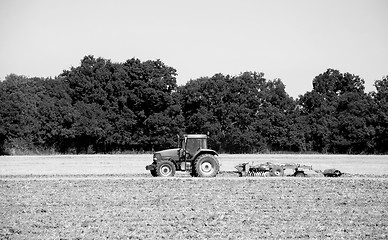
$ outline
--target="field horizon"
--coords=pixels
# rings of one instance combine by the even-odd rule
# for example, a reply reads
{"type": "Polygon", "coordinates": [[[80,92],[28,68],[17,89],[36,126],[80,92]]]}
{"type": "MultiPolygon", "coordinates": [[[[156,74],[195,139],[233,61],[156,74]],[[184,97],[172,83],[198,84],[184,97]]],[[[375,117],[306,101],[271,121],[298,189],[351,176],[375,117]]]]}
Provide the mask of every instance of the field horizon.
{"type": "MultiPolygon", "coordinates": [[[[45,155],[23,156],[0,156],[0,176],[5,175],[73,175],[92,174],[96,175],[117,174],[150,174],[144,167],[152,162],[152,154],[94,154],[92,155],[45,155]]],[[[220,170],[228,172],[235,171],[234,167],[238,164],[246,162],[265,163],[263,162],[286,163],[297,163],[311,165],[314,170],[322,170],[332,168],[338,169],[342,172],[352,174],[361,174],[384,175],[388,174],[388,155],[340,155],[294,154],[219,154],[219,160],[221,165],[220,170]]],[[[312,170],[310,174],[315,173],[312,170]]]]}

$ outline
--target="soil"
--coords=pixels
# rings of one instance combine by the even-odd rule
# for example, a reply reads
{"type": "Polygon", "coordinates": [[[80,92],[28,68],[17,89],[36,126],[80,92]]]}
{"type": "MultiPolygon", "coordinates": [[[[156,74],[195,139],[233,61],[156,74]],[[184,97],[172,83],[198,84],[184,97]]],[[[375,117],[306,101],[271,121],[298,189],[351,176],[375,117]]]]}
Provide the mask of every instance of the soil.
{"type": "Polygon", "coordinates": [[[238,178],[232,172],[223,172],[214,179],[192,178],[184,174],[171,178],[152,178],[149,174],[119,175],[34,175],[0,176],[0,239],[287,239],[388,239],[388,180],[387,176],[357,175],[345,175],[339,178],[308,177],[304,178],[281,177],[277,178],[257,177],[238,178]]]}

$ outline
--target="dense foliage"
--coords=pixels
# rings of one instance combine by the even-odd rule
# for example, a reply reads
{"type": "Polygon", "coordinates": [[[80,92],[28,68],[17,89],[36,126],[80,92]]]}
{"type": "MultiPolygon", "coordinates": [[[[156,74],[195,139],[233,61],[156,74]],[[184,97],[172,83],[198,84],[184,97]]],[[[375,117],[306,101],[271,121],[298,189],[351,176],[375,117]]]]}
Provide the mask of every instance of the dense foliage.
{"type": "Polygon", "coordinates": [[[349,73],[341,73],[337,70],[329,69],[313,79],[313,89],[295,100],[286,93],[284,85],[280,79],[269,80],[264,78],[264,73],[246,72],[236,76],[218,74],[189,81],[186,85],[178,87],[176,81],[176,70],[166,65],[159,60],[142,62],[134,58],[122,63],[113,63],[109,60],[87,56],[81,60],[80,66],[66,70],[56,78],[30,78],[13,74],[8,75],[0,84],[0,153],[58,152],[63,153],[106,153],[130,151],[150,151],[173,147],[176,145],[176,135],[184,133],[211,133],[210,146],[217,151],[232,153],[245,153],[275,151],[339,153],[388,153],[388,76],[375,81],[376,92],[364,93],[364,81],[357,76],[349,73]]]}

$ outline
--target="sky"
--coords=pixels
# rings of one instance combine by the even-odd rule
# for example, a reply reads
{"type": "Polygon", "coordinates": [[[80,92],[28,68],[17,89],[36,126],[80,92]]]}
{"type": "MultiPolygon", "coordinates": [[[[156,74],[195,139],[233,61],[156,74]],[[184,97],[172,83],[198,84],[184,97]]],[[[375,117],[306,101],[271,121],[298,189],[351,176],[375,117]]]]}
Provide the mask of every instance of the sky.
{"type": "Polygon", "coordinates": [[[388,0],[382,0],[191,0],[62,0],[0,0],[0,80],[13,73],[30,77],[54,77],[71,68],[79,66],[82,58],[88,55],[109,59],[113,62],[122,62],[135,57],[143,61],[160,59],[164,64],[177,69],[177,85],[183,85],[191,79],[210,77],[217,73],[235,76],[246,71],[263,72],[266,79],[272,80],[278,78],[286,85],[286,93],[295,98],[312,90],[313,78],[331,68],[357,75],[364,79],[366,91],[375,91],[374,82],[388,74],[388,0]]]}

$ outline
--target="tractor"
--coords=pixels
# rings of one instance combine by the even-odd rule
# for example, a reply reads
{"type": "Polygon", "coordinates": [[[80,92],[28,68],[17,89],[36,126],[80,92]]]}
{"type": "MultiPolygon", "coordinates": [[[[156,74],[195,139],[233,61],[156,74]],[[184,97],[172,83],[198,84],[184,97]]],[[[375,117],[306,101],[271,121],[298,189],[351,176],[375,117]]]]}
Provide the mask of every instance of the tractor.
{"type": "Polygon", "coordinates": [[[192,177],[214,177],[218,174],[220,167],[218,159],[218,153],[215,151],[207,148],[207,143],[208,135],[204,134],[185,134],[182,138],[178,136],[178,148],[170,149],[154,152],[152,164],[146,166],[146,170],[149,170],[152,176],[157,177],[173,177],[177,171],[189,172],[192,177]]]}

